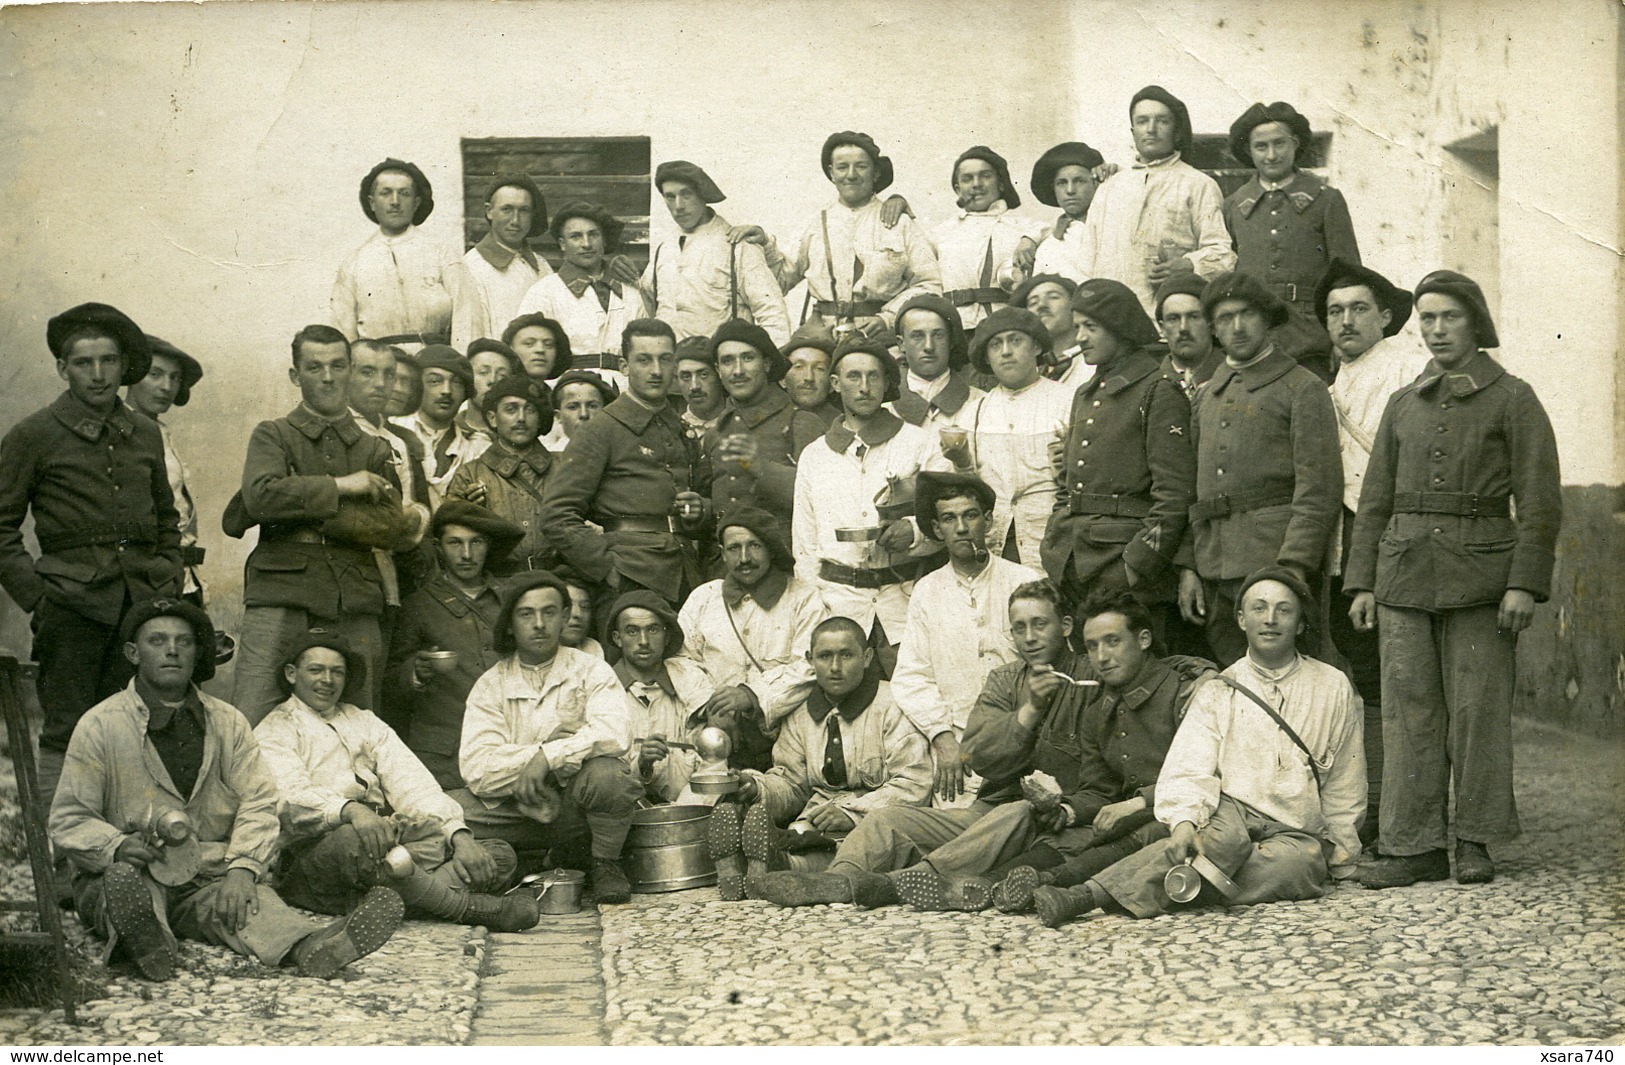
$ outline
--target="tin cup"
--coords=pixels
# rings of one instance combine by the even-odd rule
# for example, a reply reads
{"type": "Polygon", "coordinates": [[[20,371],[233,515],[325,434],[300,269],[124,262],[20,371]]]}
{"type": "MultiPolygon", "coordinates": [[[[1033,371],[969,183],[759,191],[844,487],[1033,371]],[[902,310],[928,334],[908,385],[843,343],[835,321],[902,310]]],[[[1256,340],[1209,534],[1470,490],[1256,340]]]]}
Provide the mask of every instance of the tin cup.
{"type": "Polygon", "coordinates": [[[1188,903],[1195,899],[1201,891],[1202,877],[1191,864],[1183,863],[1169,868],[1164,877],[1164,889],[1170,900],[1176,903],[1188,903]]]}

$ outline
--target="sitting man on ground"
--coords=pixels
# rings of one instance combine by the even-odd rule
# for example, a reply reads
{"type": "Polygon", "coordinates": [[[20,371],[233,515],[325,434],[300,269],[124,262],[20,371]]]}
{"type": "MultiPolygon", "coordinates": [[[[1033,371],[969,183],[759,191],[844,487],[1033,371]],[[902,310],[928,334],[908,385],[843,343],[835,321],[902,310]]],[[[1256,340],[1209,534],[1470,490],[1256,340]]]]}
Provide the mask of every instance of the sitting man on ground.
{"type": "Polygon", "coordinates": [[[136,677],[126,688],[88,710],[73,733],[49,818],[51,843],[75,864],[74,905],[84,923],[108,941],[108,954],[121,953],[149,980],[167,980],[174,972],[178,935],[223,946],[272,967],[291,962],[301,974],[327,979],[351,962],[381,947],[398,926],[404,909],[400,896],[387,887],[373,888],[345,918],[325,924],[293,912],[265,880],[278,845],[277,789],[246,718],[235,708],[198,690],[214,674],[214,627],[204,611],[181,599],[156,599],[133,606],[122,623],[125,657],[136,667],[136,677]]]}
{"type": "MultiPolygon", "coordinates": [[[[693,745],[706,725],[704,710],[715,688],[703,668],[690,659],[677,657],[685,641],[678,617],[659,595],[649,590],[636,590],[620,595],[610,609],[608,636],[621,653],[613,669],[623,687],[634,739],[626,757],[644,791],[647,801],[666,804],[679,799],[700,762],[693,745]]],[[[704,798],[693,798],[695,804],[709,804],[704,798]]]]}
{"type": "Polygon", "coordinates": [[[394,888],[415,916],[485,926],[496,931],[522,931],[538,923],[537,899],[527,894],[500,895],[511,883],[518,862],[512,846],[500,840],[476,841],[464,822],[460,805],[441,790],[432,774],[380,718],[343,700],[347,689],[359,687],[366,664],[339,634],[315,630],[292,649],[283,671],[289,694],[254,730],[279,791],[278,809],[285,836],[279,883],[288,902],[320,913],[343,913],[379,883],[394,888]],[[385,858],[398,844],[412,856],[409,870],[402,876],[385,858]]]}
{"type": "Polygon", "coordinates": [[[611,666],[585,652],[560,645],[560,635],[571,611],[569,590],[561,579],[542,570],[517,579],[509,588],[496,622],[494,649],[505,657],[477,680],[467,700],[460,750],[460,769],[467,786],[451,794],[463,808],[465,820],[477,839],[502,838],[520,850],[535,851],[569,844],[584,833],[591,836],[590,886],[598,903],[629,902],[630,884],[618,863],[642,790],[623,758],[633,736],[623,688],[611,666]]]}
{"type": "Polygon", "coordinates": [[[715,806],[710,823],[710,850],[717,862],[719,895],[727,902],[741,898],[746,887],[747,859],[752,884],[773,868],[784,869],[793,864],[812,871],[827,864],[835,843],[854,829],[872,811],[892,806],[919,806],[927,802],[933,780],[930,753],[924,738],[891,699],[890,685],[882,680],[863,628],[847,617],[832,617],[816,626],[808,653],[817,685],[804,704],[781,722],[772,768],[765,773],[744,769],[736,801],[715,806]],[[803,853],[787,855],[786,843],[803,853]]]}
{"type": "Polygon", "coordinates": [[[1155,788],[1154,811],[1170,837],[1151,842],[1075,887],[1037,887],[1033,904],[1049,928],[1096,909],[1119,908],[1141,919],[1167,913],[1177,907],[1163,887],[1167,870],[1202,856],[1236,885],[1223,899],[1229,906],[1319,898],[1329,892],[1331,881],[1352,878],[1361,849],[1357,829],[1367,798],[1362,738],[1363,720],[1351,684],[1341,670],[1298,653],[1297,643],[1315,612],[1307,586],[1287,568],[1270,565],[1245,579],[1237,595],[1236,622],[1246,636],[1247,652],[1220,675],[1223,685],[1207,685],[1195,695],[1169,749],[1155,788]]]}
{"type": "Polygon", "coordinates": [[[810,645],[813,628],[829,614],[815,585],[794,575],[794,559],[777,519],[759,508],[741,507],[724,514],[716,526],[725,576],[695,588],[677,615],[684,635],[683,654],[703,668],[717,688],[705,708],[707,723],[723,729],[732,738],[731,766],[764,770],[771,768],[775,731],[768,728],[763,708],[787,703],[798,705],[810,693],[813,673],[802,650],[810,645]]]}

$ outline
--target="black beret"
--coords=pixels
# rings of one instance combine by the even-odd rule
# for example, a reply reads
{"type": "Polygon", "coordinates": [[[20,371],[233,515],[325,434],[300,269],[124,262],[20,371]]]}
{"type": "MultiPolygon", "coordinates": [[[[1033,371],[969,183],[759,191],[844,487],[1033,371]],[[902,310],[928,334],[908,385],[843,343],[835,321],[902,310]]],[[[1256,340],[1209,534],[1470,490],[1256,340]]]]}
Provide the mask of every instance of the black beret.
{"type": "Polygon", "coordinates": [[[986,348],[994,336],[1009,331],[1023,332],[1032,337],[1038,346],[1040,356],[1052,351],[1052,340],[1047,329],[1037,315],[1023,308],[1007,305],[994,311],[978,325],[971,343],[971,363],[980,372],[992,374],[990,364],[986,357],[986,348]]]}
{"type": "Polygon", "coordinates": [[[1037,274],[1022,282],[1012,291],[1008,302],[1009,306],[1026,309],[1026,300],[1036,288],[1044,284],[1055,284],[1064,290],[1069,298],[1077,292],[1077,283],[1071,279],[1059,274],[1037,274]]]}
{"type": "Polygon", "coordinates": [[[746,344],[760,353],[766,366],[768,381],[781,382],[789,368],[788,360],[780,351],[763,328],[750,322],[738,318],[725,321],[710,338],[709,347],[713,365],[716,361],[718,348],[722,342],[732,341],[746,344]]]}
{"type": "Polygon", "coordinates": [[[150,371],[150,343],[140,327],[121,311],[109,305],[91,302],[78,305],[51,318],[47,324],[47,344],[54,357],[59,361],[66,356],[66,343],[72,335],[82,329],[93,328],[109,334],[116,342],[124,359],[123,373],[120,384],[128,386],[139,381],[150,371]]]}
{"type": "Polygon", "coordinates": [[[1255,102],[1230,127],[1228,145],[1230,153],[1242,166],[1253,167],[1253,162],[1248,146],[1252,131],[1258,126],[1269,123],[1281,123],[1286,125],[1298,142],[1295,160],[1297,165],[1303,165],[1313,153],[1312,131],[1308,121],[1290,104],[1278,101],[1267,105],[1255,102]]]}
{"type": "Polygon", "coordinates": [[[1193,272],[1180,272],[1172,275],[1161,283],[1155,291],[1153,307],[1155,317],[1160,319],[1164,301],[1173,294],[1184,294],[1192,296],[1200,301],[1208,283],[1206,279],[1193,272]]]}
{"type": "Polygon", "coordinates": [[[1383,329],[1383,336],[1390,337],[1395,336],[1410,318],[1413,306],[1413,298],[1410,292],[1397,287],[1385,277],[1372,269],[1340,259],[1333,259],[1317,285],[1314,297],[1315,313],[1324,327],[1327,320],[1327,308],[1330,292],[1336,289],[1360,286],[1368,287],[1381,307],[1390,313],[1390,321],[1383,329]]]}
{"type": "Polygon", "coordinates": [[[202,367],[196,359],[161,338],[148,334],[146,337],[152,354],[165,356],[175,361],[179,367],[181,374],[181,381],[173,401],[175,406],[186,406],[189,400],[192,387],[198,383],[204,375],[202,367]]]}
{"type": "Polygon", "coordinates": [[[1450,270],[1439,270],[1428,274],[1417,284],[1415,295],[1418,300],[1425,294],[1436,293],[1448,295],[1463,303],[1474,317],[1476,342],[1480,348],[1495,348],[1499,346],[1498,335],[1485,297],[1479,285],[1464,275],[1450,270]]]}
{"type": "Polygon", "coordinates": [[[573,384],[588,384],[599,391],[604,406],[608,406],[619,394],[618,388],[595,372],[582,369],[569,369],[553,381],[553,396],[559,396],[566,387],[573,384]]]}
{"type": "Polygon", "coordinates": [[[836,343],[833,333],[820,317],[814,315],[793,332],[782,349],[786,356],[801,348],[815,348],[833,356],[836,343]]]}
{"type": "Polygon", "coordinates": [[[963,474],[933,471],[921,471],[915,478],[915,510],[916,522],[921,534],[932,540],[940,540],[934,529],[936,518],[936,504],[941,500],[964,495],[975,499],[987,516],[991,517],[996,501],[994,490],[984,481],[977,477],[963,474]]]}
{"type": "Polygon", "coordinates": [[[1244,596],[1253,585],[1266,580],[1276,581],[1290,588],[1298,599],[1306,636],[1315,626],[1315,602],[1309,586],[1288,568],[1277,564],[1264,566],[1248,575],[1243,582],[1235,598],[1237,609],[1241,609],[1244,596]]]}
{"type": "Polygon", "coordinates": [[[1151,100],[1161,103],[1169,108],[1173,115],[1175,122],[1174,149],[1182,154],[1190,152],[1193,138],[1191,122],[1188,109],[1182,101],[1158,85],[1149,85],[1136,92],[1131,100],[1129,111],[1131,119],[1135,106],[1145,100],[1151,100]]]}
{"type": "Polygon", "coordinates": [[[492,385],[481,399],[480,408],[483,415],[489,420],[502,400],[509,397],[517,397],[527,401],[536,407],[539,415],[539,435],[545,435],[552,430],[555,418],[551,390],[545,385],[534,381],[523,373],[515,373],[502,378],[492,385]]]}
{"type": "Polygon", "coordinates": [[[1034,196],[1042,203],[1052,207],[1058,207],[1058,199],[1054,192],[1054,182],[1060,170],[1069,165],[1081,166],[1091,171],[1105,162],[1100,153],[1083,142],[1063,142],[1047,150],[1034,165],[1031,181],[1034,196]]]}
{"type": "Polygon", "coordinates": [[[362,180],[360,187],[360,203],[367,218],[374,223],[379,222],[369,200],[375,181],[380,174],[391,171],[403,172],[410,176],[417,191],[418,203],[412,221],[413,225],[421,225],[432,213],[434,206],[431,184],[420,169],[414,164],[393,158],[388,158],[371,169],[362,180]]]}
{"type": "MultiPolygon", "coordinates": [[[[366,658],[339,632],[320,628],[312,628],[294,642],[283,659],[283,667],[297,664],[304,653],[315,648],[324,648],[340,654],[344,660],[346,668],[346,683],[340,698],[340,702],[352,702],[363,689],[368,675],[366,658]]],[[[288,694],[292,693],[293,685],[287,681],[285,673],[279,671],[278,681],[283,691],[288,694]]]]}
{"type": "Polygon", "coordinates": [[[486,196],[486,203],[490,201],[501,188],[513,187],[525,190],[531,197],[533,212],[530,227],[526,234],[529,239],[535,239],[548,229],[548,215],[545,199],[540,189],[529,176],[517,173],[498,176],[493,182],[486,196]]]}
{"type": "Polygon", "coordinates": [[[453,373],[461,380],[470,395],[473,391],[473,373],[467,358],[448,345],[433,344],[425,346],[418,351],[415,357],[420,370],[438,369],[453,373]]]}
{"type": "Polygon", "coordinates": [[[1103,326],[1115,336],[1136,348],[1158,342],[1160,335],[1135,294],[1121,282],[1105,278],[1093,278],[1082,283],[1077,288],[1072,301],[1072,308],[1103,326]]]}
{"type": "Polygon", "coordinates": [[[703,169],[693,163],[683,160],[662,162],[655,171],[654,186],[657,193],[662,192],[663,185],[669,181],[675,181],[689,186],[694,189],[704,203],[711,204],[723,201],[726,197],[703,169]]]}
{"type": "Polygon", "coordinates": [[[585,218],[599,226],[603,236],[605,255],[617,249],[625,225],[605,207],[579,201],[562,206],[551,220],[549,230],[555,241],[560,241],[563,225],[572,218],[585,218]]]}
{"type": "Polygon", "coordinates": [[[1260,281],[1250,275],[1232,270],[1214,277],[1205,287],[1201,298],[1204,314],[1211,320],[1215,306],[1226,300],[1244,301],[1263,313],[1269,327],[1274,328],[1282,326],[1289,320],[1289,310],[1287,305],[1260,281]]]}
{"type": "Polygon", "coordinates": [[[969,341],[959,311],[943,296],[936,293],[922,293],[905,302],[899,309],[895,320],[899,337],[901,337],[903,317],[912,310],[924,310],[935,314],[946,323],[950,340],[949,369],[959,369],[969,365],[969,341]]]}
{"type": "Polygon", "coordinates": [[[437,540],[447,526],[456,525],[467,527],[486,537],[489,542],[487,557],[487,566],[504,559],[525,536],[524,528],[475,503],[459,498],[447,498],[435,511],[431,520],[430,533],[431,539],[437,540]]]}
{"type": "Polygon", "coordinates": [[[894,177],[893,165],[890,159],[882,154],[875,141],[865,133],[850,131],[842,131],[829,135],[821,150],[821,166],[828,179],[831,172],[833,151],[838,147],[847,146],[858,147],[870,156],[875,168],[875,192],[879,192],[890,186],[894,177]]]}
{"type": "Polygon", "coordinates": [[[192,683],[202,684],[212,678],[216,670],[216,632],[208,615],[199,607],[187,600],[175,598],[160,598],[136,603],[126,612],[120,627],[120,643],[134,643],[142,627],[149,621],[164,617],[180,618],[192,629],[196,645],[196,656],[193,668],[192,683]]]}
{"type": "Polygon", "coordinates": [[[831,358],[830,372],[837,375],[840,362],[848,355],[856,353],[872,354],[879,359],[886,382],[882,402],[896,402],[901,395],[902,371],[885,342],[877,338],[866,338],[853,336],[839,343],[831,358]]]}
{"type": "Polygon", "coordinates": [[[522,364],[516,352],[505,342],[489,338],[480,338],[471,342],[467,350],[466,357],[471,361],[476,355],[484,353],[494,353],[504,356],[509,362],[513,370],[517,372],[522,369],[522,364]]]}
{"type": "Polygon", "coordinates": [[[675,351],[675,361],[680,362],[685,360],[702,362],[715,368],[716,359],[710,338],[702,335],[693,335],[682,339],[677,343],[675,351]]]}
{"type": "Polygon", "coordinates": [[[669,659],[679,655],[683,646],[685,637],[677,616],[670,606],[658,593],[645,589],[636,589],[621,594],[615,599],[610,608],[605,627],[607,631],[613,632],[617,625],[619,616],[625,609],[638,608],[648,610],[661,620],[666,630],[667,637],[662,659],[669,659]]]}
{"type": "Polygon", "coordinates": [[[973,159],[983,161],[993,168],[999,181],[1001,197],[1009,208],[1013,209],[1019,206],[1021,201],[1010,177],[1007,160],[987,146],[977,145],[966,150],[956,159],[951,174],[951,188],[957,191],[957,176],[960,165],[965,161],[973,159]]]}

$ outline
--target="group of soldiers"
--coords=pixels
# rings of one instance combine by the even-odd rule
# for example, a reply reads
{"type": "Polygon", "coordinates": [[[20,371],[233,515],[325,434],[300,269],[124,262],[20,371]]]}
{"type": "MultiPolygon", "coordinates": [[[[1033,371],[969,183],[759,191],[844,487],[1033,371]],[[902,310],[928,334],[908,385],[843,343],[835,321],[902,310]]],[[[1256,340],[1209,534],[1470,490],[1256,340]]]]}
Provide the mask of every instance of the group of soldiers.
{"type": "Polygon", "coordinates": [[[499,178],[486,199],[487,236],[452,261],[418,228],[434,206],[429,182],[413,164],[386,159],[362,180],[361,205],[378,229],[339,269],[332,324],[303,327],[290,345],[296,408],[256,427],[221,527],[234,538],[253,531],[230,702],[200,691],[220,656],[199,570],[198,512],[163,418],[200,385],[202,364],[105,304],[82,304],[50,320],[46,340],[68,390],[0,443],[0,584],[32,616],[41,707],[41,786],[79,913],[151,978],[171,972],[176,932],[323,976],[383,943],[405,913],[520,930],[538,922],[536,897],[509,886],[539,867],[584,868],[599,903],[629,898],[622,853],[637,809],[667,803],[710,805],[709,842],[722,898],[1038,913],[1051,926],[1100,908],[1147,916],[1178,907],[1165,875],[1191,859],[1218,871],[1202,898],[1234,904],[1318,897],[1347,877],[1377,889],[1451,877],[1470,884],[1494,877],[1489,848],[1517,837],[1510,729],[1515,640],[1548,593],[1561,514],[1556,440],[1540,401],[1486,352],[1499,344],[1480,286],[1440,269],[1407,291],[1362,263],[1344,198],[1306,170],[1312,131],[1289,104],[1253,105],[1231,127],[1231,152],[1257,175],[1229,197],[1186,161],[1192,126],[1183,102],[1152,85],[1129,102],[1136,158],[1121,170],[1079,141],[1055,145],[1034,164],[1031,193],[1060,212],[1048,226],[1024,221],[1006,160],[978,145],[953,163],[957,215],[929,229],[888,188],[893,166],[866,133],[830,135],[819,160],[836,193],[787,256],[761,228],[722,220],[718,185],[692,162],[661,163],[653,182],[682,235],[656,245],[644,271],[616,252],[620,221],[592,203],[548,210],[530,177],[499,178]],[[727,734],[736,793],[696,787],[710,727],[727,734]],[[555,271],[529,244],[550,227],[564,259],[555,271]],[[784,295],[804,281],[807,295],[793,331],[784,295]],[[26,549],[21,526],[31,512],[40,554],[26,549]]]}

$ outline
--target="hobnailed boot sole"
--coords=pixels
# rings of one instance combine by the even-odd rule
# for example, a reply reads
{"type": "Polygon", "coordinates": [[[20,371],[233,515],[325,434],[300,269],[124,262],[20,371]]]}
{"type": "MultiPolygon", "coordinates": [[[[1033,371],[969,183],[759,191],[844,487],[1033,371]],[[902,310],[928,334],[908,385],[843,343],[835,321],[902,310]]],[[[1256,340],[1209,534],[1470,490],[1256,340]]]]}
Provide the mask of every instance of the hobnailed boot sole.
{"type": "Polygon", "coordinates": [[[154,981],[164,981],[173,977],[175,958],[153,904],[151,895],[140,873],[128,864],[117,862],[110,867],[103,878],[103,898],[108,918],[124,947],[143,977],[154,981]]]}
{"type": "Polygon", "coordinates": [[[754,897],[752,886],[759,884],[768,873],[785,870],[786,860],[780,843],[779,832],[763,806],[753,803],[745,813],[741,830],[741,849],[746,859],[744,883],[746,897],[754,897]]]}
{"type": "Polygon", "coordinates": [[[738,901],[744,898],[745,860],[741,850],[740,810],[736,803],[719,803],[713,809],[708,825],[708,848],[717,870],[718,878],[717,885],[720,899],[724,901],[738,901]]]}
{"type": "Polygon", "coordinates": [[[1034,892],[1039,886],[1046,886],[1052,882],[1043,878],[1040,871],[1030,866],[1017,866],[993,889],[993,903],[1002,913],[1032,913],[1034,892]]]}
{"type": "Polygon", "coordinates": [[[404,903],[395,891],[386,887],[374,887],[349,914],[303,941],[296,948],[296,966],[301,975],[322,979],[331,978],[346,966],[383,946],[400,925],[404,915],[404,903]]]}
{"type": "Polygon", "coordinates": [[[915,910],[930,912],[976,912],[987,908],[991,901],[992,886],[986,879],[977,877],[946,878],[927,867],[900,871],[893,878],[899,897],[915,910]]]}

